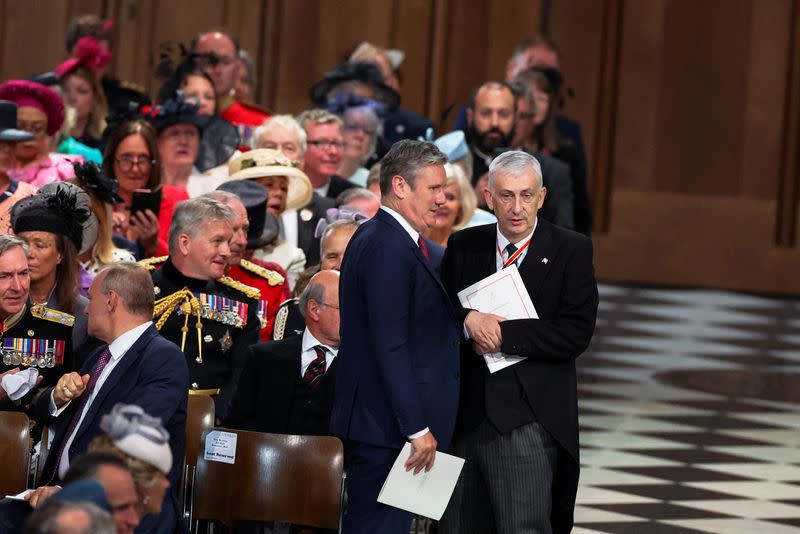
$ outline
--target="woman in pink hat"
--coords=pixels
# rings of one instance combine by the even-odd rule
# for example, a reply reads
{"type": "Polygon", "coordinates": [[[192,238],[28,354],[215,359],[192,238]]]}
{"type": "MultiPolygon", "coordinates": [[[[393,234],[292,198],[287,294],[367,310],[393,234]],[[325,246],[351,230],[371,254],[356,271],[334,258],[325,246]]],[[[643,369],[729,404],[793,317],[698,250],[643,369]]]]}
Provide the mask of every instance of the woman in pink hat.
{"type": "Polygon", "coordinates": [[[0,100],[8,100],[18,105],[17,118],[19,128],[34,134],[34,140],[21,142],[16,147],[17,168],[8,172],[10,178],[39,187],[48,183],[66,180],[74,177],[73,162],[84,160],[81,156],[70,155],[66,156],[50,152],[52,137],[62,127],[64,120],[64,107],[61,97],[53,90],[41,84],[25,80],[10,80],[0,85],[0,100]]]}

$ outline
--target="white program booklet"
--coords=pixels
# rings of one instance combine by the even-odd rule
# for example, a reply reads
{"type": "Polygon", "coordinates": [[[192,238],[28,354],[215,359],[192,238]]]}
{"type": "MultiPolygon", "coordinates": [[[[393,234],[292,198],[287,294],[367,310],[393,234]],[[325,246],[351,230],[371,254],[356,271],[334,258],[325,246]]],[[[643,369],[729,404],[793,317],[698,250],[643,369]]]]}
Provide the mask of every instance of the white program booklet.
{"type": "Polygon", "coordinates": [[[436,520],[440,519],[444,512],[455,488],[456,483],[464,464],[464,459],[460,458],[437,451],[433,467],[427,472],[423,470],[415,475],[413,470],[407,472],[404,465],[411,455],[412,447],[410,443],[406,443],[396,460],[377,498],[378,502],[398,508],[426,517],[436,520]]]}
{"type": "MultiPolygon", "coordinates": [[[[482,312],[495,314],[510,320],[515,319],[538,319],[538,315],[516,267],[512,265],[493,274],[466,288],[458,293],[462,306],[482,312]]],[[[523,360],[523,356],[505,354],[499,352],[484,355],[489,371],[493,373],[523,360]]]]}

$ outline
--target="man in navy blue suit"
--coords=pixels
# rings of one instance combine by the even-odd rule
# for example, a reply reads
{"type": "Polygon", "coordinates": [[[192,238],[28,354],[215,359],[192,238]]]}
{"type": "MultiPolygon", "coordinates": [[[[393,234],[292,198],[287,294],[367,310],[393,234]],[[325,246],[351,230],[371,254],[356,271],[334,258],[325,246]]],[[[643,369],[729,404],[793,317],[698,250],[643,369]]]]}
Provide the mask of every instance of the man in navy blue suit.
{"type": "Polygon", "coordinates": [[[188,371],[185,359],[179,348],[159,335],[151,321],[153,311],[154,293],[150,274],[137,264],[117,263],[98,274],[89,290],[90,301],[86,309],[89,334],[107,343],[91,354],[80,371],[63,375],[54,387],[44,391],[36,406],[39,420],[50,421],[55,432],[40,483],[55,484],[64,476],[72,460],[85,452],[92,439],[102,434],[99,421],[116,403],[136,404],[153,417],[160,417],[170,436],[170,446],[174,460],[169,479],[173,489],[166,492],[161,515],[146,517],[138,527],[141,532],[172,532],[178,524],[178,509],[174,490],[178,485],[184,452],[186,411],[189,383],[188,371]]]}
{"type": "Polygon", "coordinates": [[[410,440],[413,450],[404,467],[417,473],[432,467],[437,449],[446,450],[451,439],[457,411],[459,383],[459,327],[457,317],[430,259],[442,252],[419,235],[432,226],[435,212],[445,201],[444,193],[446,157],[432,143],[404,140],[395,144],[383,159],[380,180],[382,206],[374,218],[364,223],[356,232],[347,248],[341,268],[340,297],[341,343],[331,424],[332,432],[344,439],[349,501],[343,524],[343,532],[408,533],[412,517],[408,512],[377,503],[376,498],[403,444],[410,440]]]}

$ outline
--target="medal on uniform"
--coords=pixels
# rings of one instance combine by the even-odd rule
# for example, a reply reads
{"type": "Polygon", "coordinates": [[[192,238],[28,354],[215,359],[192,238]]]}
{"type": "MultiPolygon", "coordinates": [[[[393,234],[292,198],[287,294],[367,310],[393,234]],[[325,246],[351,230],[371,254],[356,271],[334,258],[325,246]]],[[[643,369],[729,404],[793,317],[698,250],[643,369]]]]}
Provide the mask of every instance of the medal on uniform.
{"type": "Polygon", "coordinates": [[[233,344],[233,340],[230,334],[229,330],[226,330],[225,334],[220,340],[220,344],[222,348],[223,352],[227,352],[233,344]]]}
{"type": "Polygon", "coordinates": [[[268,321],[268,302],[265,300],[260,300],[258,308],[258,317],[260,321],[262,329],[267,327],[268,321]]]}

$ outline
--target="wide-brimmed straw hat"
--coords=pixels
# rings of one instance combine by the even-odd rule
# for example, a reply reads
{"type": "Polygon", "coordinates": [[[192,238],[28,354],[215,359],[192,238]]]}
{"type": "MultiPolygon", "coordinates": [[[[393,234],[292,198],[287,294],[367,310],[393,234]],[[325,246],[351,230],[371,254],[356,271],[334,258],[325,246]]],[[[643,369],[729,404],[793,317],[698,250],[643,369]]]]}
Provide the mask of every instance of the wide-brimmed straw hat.
{"type": "Polygon", "coordinates": [[[274,149],[255,149],[244,153],[232,159],[228,164],[229,180],[254,179],[271,176],[283,176],[287,178],[288,184],[288,190],[285,210],[298,209],[306,205],[311,199],[313,191],[309,178],[295,163],[281,152],[274,149]]]}

